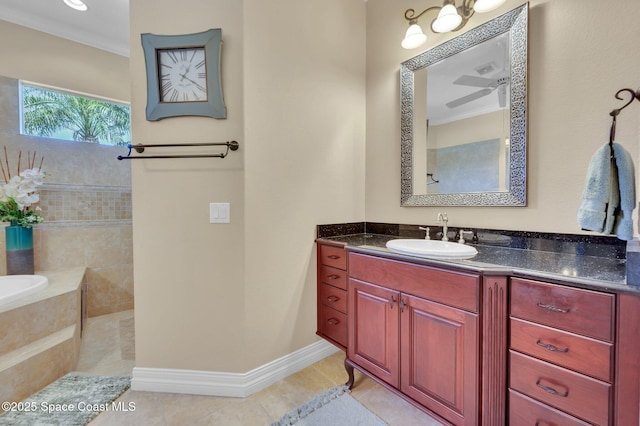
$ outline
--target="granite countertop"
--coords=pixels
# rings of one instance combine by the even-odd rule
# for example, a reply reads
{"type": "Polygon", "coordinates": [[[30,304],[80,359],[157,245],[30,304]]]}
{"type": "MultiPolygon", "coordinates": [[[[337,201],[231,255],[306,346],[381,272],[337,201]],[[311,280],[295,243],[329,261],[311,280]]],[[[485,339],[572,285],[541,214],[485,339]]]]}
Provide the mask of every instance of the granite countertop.
{"type": "Polygon", "coordinates": [[[608,256],[599,256],[507,247],[498,245],[478,243],[469,244],[477,249],[478,253],[473,259],[459,260],[429,259],[413,256],[403,255],[392,252],[385,247],[386,242],[392,239],[407,238],[395,235],[384,235],[369,233],[352,234],[318,238],[319,240],[346,245],[348,251],[377,255],[382,255],[396,259],[435,266],[446,266],[461,270],[489,273],[506,274],[523,278],[540,279],[583,288],[606,291],[640,294],[640,287],[626,284],[626,275],[625,259],[608,256]]]}

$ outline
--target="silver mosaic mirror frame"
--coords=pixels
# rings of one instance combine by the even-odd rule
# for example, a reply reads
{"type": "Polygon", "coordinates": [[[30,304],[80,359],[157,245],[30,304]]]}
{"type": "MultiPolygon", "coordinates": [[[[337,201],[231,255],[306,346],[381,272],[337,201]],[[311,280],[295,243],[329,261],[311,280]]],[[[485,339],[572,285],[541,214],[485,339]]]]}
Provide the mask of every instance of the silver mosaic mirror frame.
{"type": "Polygon", "coordinates": [[[526,117],[527,97],[528,3],[525,4],[464,33],[402,63],[400,69],[401,91],[401,206],[526,206],[526,162],[527,122],[526,117]],[[506,32],[510,32],[511,53],[510,62],[510,76],[511,80],[510,97],[510,173],[509,188],[507,192],[489,192],[417,195],[413,193],[413,136],[414,72],[506,32]]]}

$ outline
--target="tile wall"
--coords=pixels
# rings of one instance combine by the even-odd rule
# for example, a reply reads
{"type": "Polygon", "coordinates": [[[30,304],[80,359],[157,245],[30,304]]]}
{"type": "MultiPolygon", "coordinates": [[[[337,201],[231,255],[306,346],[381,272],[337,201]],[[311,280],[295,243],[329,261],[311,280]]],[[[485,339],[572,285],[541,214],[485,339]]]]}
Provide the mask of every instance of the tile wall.
{"type": "MultiPolygon", "coordinates": [[[[19,153],[37,152],[37,159],[44,158],[43,169],[46,173],[45,184],[39,188],[40,200],[38,204],[46,221],[34,228],[34,253],[36,270],[62,270],[74,267],[86,267],[88,311],[88,316],[93,317],[133,308],[133,270],[132,247],[131,192],[131,173],[130,162],[116,160],[117,155],[126,155],[126,148],[79,142],[73,142],[20,135],[19,102],[19,83],[16,79],[0,76],[0,157],[4,158],[4,150],[6,146],[10,165],[14,168],[19,153]]],[[[7,224],[0,222],[0,274],[5,275],[6,271],[3,227],[7,224]]]]}
{"type": "MultiPolygon", "coordinates": [[[[126,310],[133,309],[133,278],[131,204],[131,189],[124,187],[73,186],[55,185],[45,186],[41,192],[41,200],[39,204],[46,221],[34,227],[34,254],[36,271],[46,271],[59,270],[80,266],[87,267],[87,316],[92,317],[126,310]]],[[[0,274],[6,274],[6,268],[4,252],[4,238],[0,238],[0,274]]]]}

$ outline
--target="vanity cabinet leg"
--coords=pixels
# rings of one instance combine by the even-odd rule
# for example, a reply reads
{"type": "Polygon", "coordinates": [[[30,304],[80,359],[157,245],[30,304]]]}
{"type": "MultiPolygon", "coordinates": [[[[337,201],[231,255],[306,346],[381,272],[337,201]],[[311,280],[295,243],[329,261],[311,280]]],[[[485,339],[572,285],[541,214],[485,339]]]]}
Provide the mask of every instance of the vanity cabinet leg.
{"type": "Polygon", "coordinates": [[[349,359],[345,357],[344,366],[349,378],[347,382],[344,384],[349,388],[347,389],[351,389],[353,385],[355,380],[354,377],[354,368],[349,359]]]}

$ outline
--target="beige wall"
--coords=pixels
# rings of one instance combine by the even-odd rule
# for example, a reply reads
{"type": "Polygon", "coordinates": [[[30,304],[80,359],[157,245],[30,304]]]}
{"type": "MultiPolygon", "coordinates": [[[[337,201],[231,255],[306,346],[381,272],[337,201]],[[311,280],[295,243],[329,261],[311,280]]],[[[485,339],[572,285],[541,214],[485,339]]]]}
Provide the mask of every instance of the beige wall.
{"type": "Polygon", "coordinates": [[[365,4],[360,0],[283,0],[267,2],[263,0],[244,0],[245,38],[244,42],[246,173],[245,197],[246,201],[245,246],[246,263],[245,326],[248,366],[255,367],[314,342],[316,326],[316,297],[314,236],[316,224],[355,221],[364,219],[365,65],[365,4]]]}
{"type": "Polygon", "coordinates": [[[133,132],[136,139],[157,143],[239,140],[241,148],[224,159],[148,161],[133,164],[133,196],[136,317],[136,367],[244,372],[315,342],[315,253],[313,243],[316,223],[364,219],[364,5],[360,0],[307,1],[281,0],[209,1],[186,0],[178,10],[170,0],[148,0],[131,2],[131,61],[133,132]],[[222,75],[228,119],[184,117],[151,122],[145,121],[146,85],[143,52],[138,42],[140,33],[185,34],[219,27],[223,30],[222,75]],[[208,209],[209,202],[231,202],[231,224],[209,224],[208,209]]]}
{"type": "MultiPolygon", "coordinates": [[[[45,156],[43,168],[48,175],[40,194],[45,223],[35,226],[34,237],[35,270],[57,270],[79,266],[87,266],[88,300],[88,314],[94,316],[133,308],[133,273],[130,198],[130,164],[116,160],[116,156],[127,151],[121,148],[24,136],[19,134],[19,120],[18,79],[25,80],[124,101],[129,101],[129,75],[127,58],[49,35],[0,20],[0,84],[0,146],[6,146],[15,168],[18,152],[37,151],[38,157],[45,156]]],[[[0,275],[5,273],[4,238],[0,238],[0,275]]]]}
{"type": "MultiPolygon", "coordinates": [[[[428,33],[427,46],[409,52],[398,46],[407,28],[402,15],[407,8],[416,7],[416,0],[369,0],[367,4],[367,91],[366,220],[397,223],[434,224],[438,211],[447,211],[451,226],[474,227],[568,233],[580,233],[576,218],[588,164],[593,153],[607,141],[610,124],[609,111],[624,104],[614,98],[614,94],[622,87],[638,88],[640,84],[640,55],[636,54],[640,31],[632,11],[636,6],[636,0],[622,0],[613,8],[606,2],[532,0],[529,11],[528,206],[524,208],[450,207],[400,207],[400,155],[399,64],[450,37],[428,33]]],[[[637,102],[623,112],[618,121],[617,139],[638,159],[640,135],[640,106],[637,102]]],[[[510,0],[492,13],[475,15],[467,27],[472,27],[524,3],[520,0],[510,0]]],[[[432,0],[419,5],[424,8],[441,3],[432,0]]]]}
{"type": "MultiPolygon", "coordinates": [[[[182,159],[137,161],[132,166],[135,277],[136,367],[228,371],[244,371],[244,209],[244,157],[247,147],[243,127],[242,2],[217,0],[209,2],[191,1],[182,2],[180,8],[174,7],[174,2],[149,0],[130,2],[131,37],[132,129],[135,139],[147,143],[218,142],[236,139],[241,148],[224,159],[182,159]],[[141,33],[170,34],[186,34],[204,31],[210,28],[223,28],[222,76],[227,113],[227,120],[198,117],[169,118],[151,123],[145,119],[146,93],[146,75],[142,48],[139,41],[141,33]],[[209,206],[210,202],[231,202],[231,224],[209,224],[209,206]]],[[[175,148],[169,152],[182,154],[186,152],[175,148]]]]}
{"type": "Polygon", "coordinates": [[[128,58],[64,39],[0,20],[0,50],[4,58],[0,62],[0,75],[16,78],[92,94],[124,101],[130,101],[130,79],[128,69],[128,58]]]}

